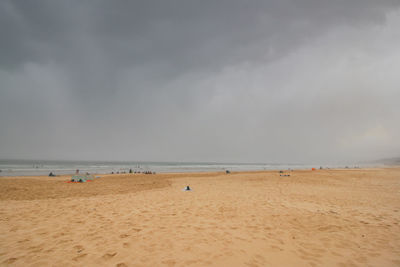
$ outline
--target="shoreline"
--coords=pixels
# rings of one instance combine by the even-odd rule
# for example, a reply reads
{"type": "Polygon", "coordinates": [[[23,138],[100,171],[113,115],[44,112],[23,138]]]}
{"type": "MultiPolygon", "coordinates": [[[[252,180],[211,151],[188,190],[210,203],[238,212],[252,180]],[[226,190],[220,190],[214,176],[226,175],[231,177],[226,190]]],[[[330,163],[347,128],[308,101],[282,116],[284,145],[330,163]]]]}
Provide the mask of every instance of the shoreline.
{"type": "MultiPolygon", "coordinates": [[[[229,168],[225,168],[220,170],[207,170],[201,171],[197,170],[189,171],[185,170],[179,171],[160,171],[155,174],[196,174],[219,173],[225,173],[226,170],[228,170],[232,173],[263,172],[290,171],[306,171],[311,170],[312,166],[308,168],[290,168],[284,169],[284,168],[256,170],[230,170],[229,168]]],[[[355,167],[324,167],[321,169],[318,167],[314,167],[315,171],[328,170],[364,170],[377,169],[396,168],[400,168],[400,165],[369,165],[371,166],[355,167]]],[[[49,174],[38,174],[40,175],[32,174],[27,174],[3,175],[7,172],[3,171],[4,172],[0,172],[0,178],[22,178],[24,177],[28,178],[47,177],[49,174]]],[[[129,173],[129,169],[128,171],[118,173],[102,172],[91,172],[89,173],[96,176],[113,175],[136,174],[143,174],[144,170],[139,173],[129,173]]],[[[75,175],[75,170],[71,170],[71,171],[67,173],[57,174],[53,177],[57,177],[70,176],[75,175]]],[[[55,173],[56,171],[49,170],[46,171],[55,173]]],[[[82,174],[86,173],[86,170],[79,173],[82,174]]],[[[41,170],[41,172],[46,172],[44,171],[41,170]]]]}

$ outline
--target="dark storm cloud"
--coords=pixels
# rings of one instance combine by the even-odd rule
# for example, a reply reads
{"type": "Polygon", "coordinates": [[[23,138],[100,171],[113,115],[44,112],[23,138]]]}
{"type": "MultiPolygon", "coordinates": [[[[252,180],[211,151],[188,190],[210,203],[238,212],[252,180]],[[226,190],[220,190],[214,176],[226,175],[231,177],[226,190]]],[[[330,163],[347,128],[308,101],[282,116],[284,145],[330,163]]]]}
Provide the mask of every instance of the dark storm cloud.
{"type": "Polygon", "coordinates": [[[400,41],[393,30],[399,21],[398,1],[355,0],[351,1],[235,1],[1,1],[0,6],[0,88],[1,157],[45,157],[72,158],[77,150],[81,158],[106,159],[191,160],[302,161],[319,159],[356,158],[365,153],[362,142],[356,147],[351,147],[352,139],[367,140],[371,151],[383,147],[379,153],[393,154],[400,144],[381,145],[400,131],[393,125],[393,114],[400,114],[391,99],[399,94],[393,89],[398,81],[390,71],[399,47],[387,43],[400,41]],[[388,70],[380,79],[374,75],[382,69],[388,70]],[[314,141],[318,148],[306,149],[314,141]],[[368,140],[368,132],[378,140],[368,140]]]}
{"type": "Polygon", "coordinates": [[[165,63],[177,73],[188,67],[224,66],[238,60],[253,60],[264,56],[277,57],[280,52],[296,46],[299,42],[316,34],[320,34],[332,27],[349,24],[360,27],[385,21],[385,12],[397,6],[396,1],[254,1],[146,1],[137,3],[136,1],[41,1],[41,3],[25,1],[3,1],[1,11],[1,31],[4,38],[1,49],[1,66],[5,68],[31,62],[53,61],[75,65],[79,63],[96,64],[99,56],[110,64],[109,69],[136,65],[165,63]],[[265,50],[272,51],[265,56],[265,50]]]}

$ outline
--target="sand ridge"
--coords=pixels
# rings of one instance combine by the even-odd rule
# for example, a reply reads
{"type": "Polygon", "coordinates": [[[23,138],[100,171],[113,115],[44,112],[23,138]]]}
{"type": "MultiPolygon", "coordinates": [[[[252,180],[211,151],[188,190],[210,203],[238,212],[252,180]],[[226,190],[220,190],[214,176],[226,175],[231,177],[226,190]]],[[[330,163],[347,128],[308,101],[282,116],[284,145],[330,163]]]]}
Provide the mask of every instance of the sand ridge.
{"type": "Polygon", "coordinates": [[[0,202],[0,264],[20,266],[212,266],[400,266],[400,168],[377,169],[294,171],[290,177],[280,177],[278,172],[250,172],[226,174],[220,173],[134,175],[121,175],[107,176],[86,184],[65,184],[66,177],[58,177],[54,181],[47,178],[0,178],[1,189],[15,186],[15,190],[2,196],[0,202]],[[187,192],[181,190],[188,184],[195,190],[187,192]],[[56,197],[54,191],[59,185],[63,188],[56,197]],[[38,188],[30,190],[33,182],[38,188]]]}

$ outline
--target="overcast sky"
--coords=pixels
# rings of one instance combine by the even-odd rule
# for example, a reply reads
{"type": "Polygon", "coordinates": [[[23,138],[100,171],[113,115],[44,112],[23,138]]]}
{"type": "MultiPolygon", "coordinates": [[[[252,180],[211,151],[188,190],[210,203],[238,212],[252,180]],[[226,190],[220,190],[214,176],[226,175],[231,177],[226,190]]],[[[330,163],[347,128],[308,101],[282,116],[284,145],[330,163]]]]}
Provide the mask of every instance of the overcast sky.
{"type": "Polygon", "coordinates": [[[310,163],[369,160],[400,155],[400,0],[297,0],[261,1],[225,0],[94,1],[33,1],[3,0],[0,4],[0,159],[128,160],[310,163]]]}

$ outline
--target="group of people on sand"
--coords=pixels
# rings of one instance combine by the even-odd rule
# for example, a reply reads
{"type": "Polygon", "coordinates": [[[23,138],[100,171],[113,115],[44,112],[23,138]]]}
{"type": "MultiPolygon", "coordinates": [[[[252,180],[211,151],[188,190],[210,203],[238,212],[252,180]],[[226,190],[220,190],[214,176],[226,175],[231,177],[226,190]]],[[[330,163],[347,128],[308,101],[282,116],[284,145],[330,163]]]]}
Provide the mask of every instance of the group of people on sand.
{"type": "Polygon", "coordinates": [[[156,172],[148,171],[142,171],[144,172],[138,171],[132,171],[132,168],[131,170],[130,168],[129,173],[136,173],[134,174],[138,173],[141,174],[139,173],[148,174],[156,174],[156,172]]]}
{"type": "MultiPolygon", "coordinates": [[[[156,174],[156,172],[148,171],[134,171],[131,169],[129,169],[129,173],[132,174],[132,173],[137,174],[143,173],[144,174],[156,174]]],[[[126,171],[120,171],[122,172],[118,171],[116,172],[112,171],[111,174],[126,174],[126,171]]]]}
{"type": "MultiPolygon", "coordinates": [[[[133,173],[138,174],[142,173],[145,174],[156,174],[156,172],[148,171],[142,171],[144,172],[138,171],[134,171],[131,169],[129,169],[129,173],[133,173]]],[[[115,171],[117,172],[112,171],[111,174],[125,174],[128,172],[124,171],[115,171]]],[[[50,177],[54,177],[56,176],[55,173],[51,172],[50,172],[48,176],[50,177]]],[[[75,175],[79,175],[79,170],[78,168],[75,172],[75,175]]],[[[86,175],[90,175],[91,174],[87,172],[86,175]]]]}
{"type": "MultiPolygon", "coordinates": [[[[287,177],[291,176],[289,175],[291,174],[286,173],[285,172],[281,170],[282,171],[279,171],[280,176],[287,177]]],[[[291,169],[288,169],[288,171],[291,171],[291,169]]]]}

